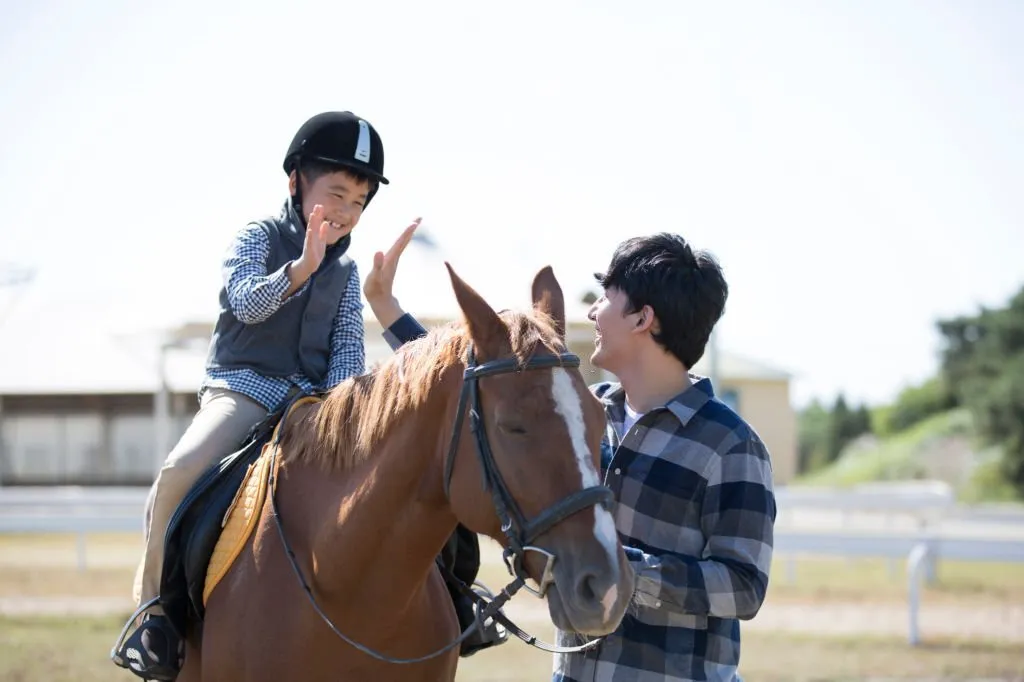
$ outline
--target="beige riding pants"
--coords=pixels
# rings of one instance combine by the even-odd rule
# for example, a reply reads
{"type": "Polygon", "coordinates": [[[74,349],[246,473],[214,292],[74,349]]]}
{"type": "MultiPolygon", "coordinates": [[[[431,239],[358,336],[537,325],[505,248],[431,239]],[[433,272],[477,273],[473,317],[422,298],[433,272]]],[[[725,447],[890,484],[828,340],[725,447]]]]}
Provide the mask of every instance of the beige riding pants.
{"type": "Polygon", "coordinates": [[[167,526],[179,504],[198,478],[213,464],[239,448],[250,429],[262,420],[268,413],[264,407],[242,394],[224,389],[211,388],[204,391],[199,409],[188,428],[167,458],[151,489],[147,500],[145,531],[145,550],[137,570],[133,590],[133,595],[137,606],[159,595],[164,556],[164,543],[167,526]]]}

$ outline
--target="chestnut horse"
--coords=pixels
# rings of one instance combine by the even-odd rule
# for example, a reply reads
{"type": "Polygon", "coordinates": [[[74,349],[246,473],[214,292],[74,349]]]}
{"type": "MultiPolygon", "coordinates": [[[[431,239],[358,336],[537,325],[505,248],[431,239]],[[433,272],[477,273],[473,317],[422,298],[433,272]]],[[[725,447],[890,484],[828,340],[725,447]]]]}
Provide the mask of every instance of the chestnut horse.
{"type": "Polygon", "coordinates": [[[189,634],[180,682],[390,680],[454,680],[458,659],[459,621],[435,560],[458,523],[497,540],[509,550],[517,576],[513,591],[529,578],[547,602],[552,623],[560,629],[592,636],[610,633],[617,627],[632,596],[633,577],[608,510],[610,491],[599,484],[599,445],[605,426],[604,412],[578,372],[579,359],[566,351],[562,290],[550,268],[543,268],[533,280],[533,310],[498,314],[447,266],[464,320],[437,328],[405,346],[370,373],[342,382],[318,403],[297,406],[280,429],[279,470],[251,539],[209,598],[201,634],[189,634]]]}

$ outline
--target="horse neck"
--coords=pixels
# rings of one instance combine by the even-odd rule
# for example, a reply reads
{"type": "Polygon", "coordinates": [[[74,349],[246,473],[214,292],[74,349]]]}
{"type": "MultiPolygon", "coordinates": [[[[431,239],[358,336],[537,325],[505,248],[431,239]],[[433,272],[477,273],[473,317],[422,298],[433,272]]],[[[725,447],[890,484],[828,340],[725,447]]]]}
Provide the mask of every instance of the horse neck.
{"type": "Polygon", "coordinates": [[[306,531],[308,547],[318,566],[330,567],[317,571],[316,588],[321,595],[334,596],[352,609],[364,599],[380,610],[384,599],[405,606],[425,582],[437,555],[457,523],[443,495],[442,469],[454,412],[458,401],[459,371],[447,370],[424,401],[396,419],[393,428],[376,447],[373,455],[359,466],[325,476],[322,470],[310,465],[301,465],[289,473],[308,513],[293,532],[306,531]]]}

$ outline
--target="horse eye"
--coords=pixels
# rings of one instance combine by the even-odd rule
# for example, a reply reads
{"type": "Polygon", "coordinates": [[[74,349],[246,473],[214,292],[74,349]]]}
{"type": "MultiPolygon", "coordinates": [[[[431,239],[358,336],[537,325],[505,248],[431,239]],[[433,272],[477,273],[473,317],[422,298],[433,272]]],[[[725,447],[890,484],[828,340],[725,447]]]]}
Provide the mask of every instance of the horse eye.
{"type": "Polygon", "coordinates": [[[500,424],[499,427],[502,430],[508,433],[518,435],[522,435],[526,434],[526,430],[523,426],[516,424],[500,424]]]}

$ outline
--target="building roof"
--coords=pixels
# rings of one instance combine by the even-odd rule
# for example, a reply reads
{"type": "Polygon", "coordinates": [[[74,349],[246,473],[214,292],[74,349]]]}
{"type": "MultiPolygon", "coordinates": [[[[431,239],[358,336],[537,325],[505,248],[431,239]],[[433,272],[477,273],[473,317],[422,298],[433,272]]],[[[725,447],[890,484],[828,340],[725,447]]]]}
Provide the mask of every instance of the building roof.
{"type": "MultiPolygon", "coordinates": [[[[727,351],[719,351],[718,373],[721,378],[726,380],[789,381],[792,377],[791,373],[758,360],[734,354],[727,351]]],[[[710,359],[706,354],[695,366],[693,370],[696,374],[705,375],[710,375],[710,359]]]]}
{"type": "MultiPolygon", "coordinates": [[[[159,362],[161,342],[170,344],[164,352],[164,371],[168,387],[172,392],[187,393],[196,391],[202,378],[208,339],[213,323],[201,321],[189,323],[165,332],[149,331],[119,333],[96,326],[47,323],[47,316],[41,316],[37,324],[0,327],[0,395],[80,395],[153,393],[159,388],[159,362]]],[[[790,374],[763,363],[722,351],[719,355],[718,374],[723,380],[788,380],[790,374]]],[[[391,350],[383,340],[376,320],[367,320],[367,366],[389,357],[391,350]]],[[[576,341],[593,338],[589,322],[570,322],[570,334],[576,341]]],[[[694,368],[697,373],[709,374],[708,358],[706,357],[694,368]]],[[[429,325],[444,322],[443,318],[428,318],[420,321],[429,325]]]]}

